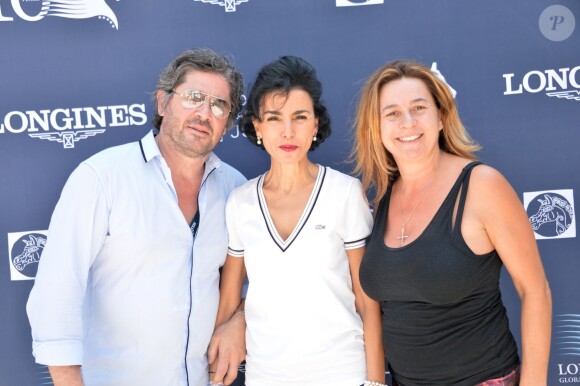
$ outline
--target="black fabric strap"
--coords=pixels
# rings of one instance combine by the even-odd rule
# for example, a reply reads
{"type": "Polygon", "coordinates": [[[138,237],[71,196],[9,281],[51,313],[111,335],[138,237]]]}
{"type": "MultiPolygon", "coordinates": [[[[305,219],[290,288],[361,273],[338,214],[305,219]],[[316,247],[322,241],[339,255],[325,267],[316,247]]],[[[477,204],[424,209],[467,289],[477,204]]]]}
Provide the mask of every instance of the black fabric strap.
{"type": "Polygon", "coordinates": [[[483,163],[479,161],[475,161],[465,166],[462,172],[463,176],[461,179],[462,183],[461,190],[455,222],[454,228],[454,232],[460,231],[464,209],[468,188],[471,173],[474,167],[483,163]]]}

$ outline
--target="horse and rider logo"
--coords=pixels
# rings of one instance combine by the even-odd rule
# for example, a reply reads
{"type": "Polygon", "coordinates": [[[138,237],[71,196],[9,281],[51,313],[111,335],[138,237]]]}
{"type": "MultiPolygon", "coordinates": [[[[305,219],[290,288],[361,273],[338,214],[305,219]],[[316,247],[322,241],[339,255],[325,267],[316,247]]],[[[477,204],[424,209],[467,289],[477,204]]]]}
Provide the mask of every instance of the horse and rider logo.
{"type": "Polygon", "coordinates": [[[38,264],[45,246],[47,240],[46,233],[42,231],[32,232],[10,233],[8,235],[9,243],[11,276],[12,280],[27,280],[34,279],[38,268],[38,264]]]}
{"type": "Polygon", "coordinates": [[[524,193],[524,204],[527,208],[527,212],[532,228],[536,235],[536,239],[554,238],[575,237],[575,224],[573,200],[572,190],[560,190],[556,191],[552,191],[524,193]]]}

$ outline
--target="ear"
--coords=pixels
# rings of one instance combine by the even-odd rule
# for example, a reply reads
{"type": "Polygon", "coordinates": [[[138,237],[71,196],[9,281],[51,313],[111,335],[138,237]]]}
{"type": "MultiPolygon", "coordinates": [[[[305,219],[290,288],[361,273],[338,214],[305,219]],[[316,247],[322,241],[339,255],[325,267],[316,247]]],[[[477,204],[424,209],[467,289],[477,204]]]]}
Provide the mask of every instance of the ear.
{"type": "Polygon", "coordinates": [[[254,127],[256,134],[256,135],[261,137],[261,131],[260,126],[261,128],[261,122],[259,119],[255,118],[253,118],[252,121],[252,123],[254,127]]]}
{"type": "Polygon", "coordinates": [[[314,124],[315,122],[315,128],[314,135],[318,135],[317,134],[319,127],[319,121],[318,117],[315,117],[314,124]]]}
{"type": "Polygon", "coordinates": [[[442,119],[441,112],[439,109],[438,113],[439,123],[438,121],[439,131],[442,131],[444,127],[443,122],[442,124],[442,119]]]}
{"type": "Polygon", "coordinates": [[[157,90],[156,93],[157,106],[157,110],[160,116],[164,116],[166,108],[165,105],[165,98],[167,94],[166,92],[162,90],[157,90]]]}

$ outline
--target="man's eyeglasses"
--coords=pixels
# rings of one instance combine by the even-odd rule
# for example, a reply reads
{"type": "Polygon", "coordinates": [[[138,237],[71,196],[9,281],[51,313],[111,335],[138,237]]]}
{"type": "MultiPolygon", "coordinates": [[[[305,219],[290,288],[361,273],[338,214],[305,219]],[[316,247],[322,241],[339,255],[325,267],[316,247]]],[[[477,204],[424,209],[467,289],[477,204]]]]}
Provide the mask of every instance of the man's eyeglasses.
{"type": "Polygon", "coordinates": [[[203,92],[198,90],[188,89],[181,93],[174,90],[169,91],[182,97],[181,103],[184,108],[189,109],[193,109],[198,108],[204,104],[207,98],[209,98],[210,108],[214,116],[219,119],[223,119],[227,118],[231,110],[231,104],[228,102],[220,98],[203,92]]]}

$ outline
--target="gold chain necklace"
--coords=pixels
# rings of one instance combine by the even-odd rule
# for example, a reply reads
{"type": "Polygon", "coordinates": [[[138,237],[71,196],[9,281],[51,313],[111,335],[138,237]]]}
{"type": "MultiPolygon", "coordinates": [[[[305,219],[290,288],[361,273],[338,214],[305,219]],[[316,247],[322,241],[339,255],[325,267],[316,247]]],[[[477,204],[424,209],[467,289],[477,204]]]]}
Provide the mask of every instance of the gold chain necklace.
{"type": "Polygon", "coordinates": [[[405,239],[409,237],[408,235],[405,235],[405,227],[408,223],[422,200],[426,192],[429,188],[434,180],[437,173],[436,171],[435,173],[426,186],[420,196],[411,213],[405,221],[403,216],[402,203],[401,192],[400,190],[397,192],[399,196],[400,216],[403,221],[401,229],[401,236],[395,238],[401,241],[401,248],[404,244],[405,239]]]}

